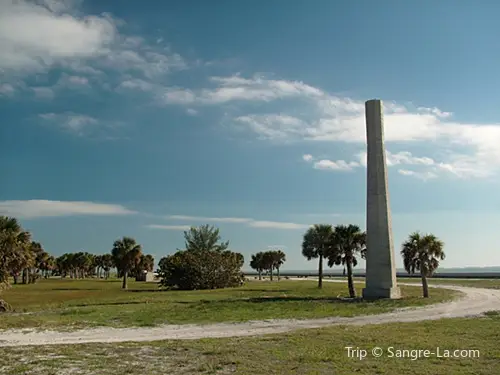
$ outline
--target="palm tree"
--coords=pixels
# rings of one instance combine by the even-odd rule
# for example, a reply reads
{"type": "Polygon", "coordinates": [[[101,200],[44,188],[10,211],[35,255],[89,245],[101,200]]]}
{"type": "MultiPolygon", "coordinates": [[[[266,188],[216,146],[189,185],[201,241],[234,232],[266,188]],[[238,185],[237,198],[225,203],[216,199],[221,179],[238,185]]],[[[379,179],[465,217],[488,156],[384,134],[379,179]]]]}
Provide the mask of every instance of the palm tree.
{"type": "Polygon", "coordinates": [[[350,224],[348,225],[337,225],[334,229],[332,236],[333,247],[331,251],[328,255],[328,266],[331,267],[334,265],[343,265],[347,273],[349,294],[351,298],[356,298],[356,291],[354,287],[353,276],[353,268],[358,264],[357,256],[364,258],[366,250],[366,233],[361,231],[360,226],[350,224]]]}
{"type": "Polygon", "coordinates": [[[0,284],[6,284],[11,273],[14,264],[22,266],[24,268],[30,265],[29,261],[31,260],[28,253],[29,253],[31,241],[30,240],[31,236],[29,232],[23,230],[17,219],[12,217],[0,216],[0,284]]]}
{"type": "Polygon", "coordinates": [[[122,288],[127,290],[127,281],[128,273],[136,267],[140,260],[142,254],[142,250],[141,245],[136,243],[135,239],[128,237],[123,237],[123,238],[114,242],[113,247],[111,254],[113,257],[114,262],[118,270],[122,273],[123,279],[122,288]]]}
{"type": "Polygon", "coordinates": [[[109,278],[109,275],[111,268],[115,267],[115,266],[112,255],[110,254],[105,254],[103,255],[102,256],[102,267],[104,271],[104,276],[106,280],[109,278]]]}
{"type": "Polygon", "coordinates": [[[286,254],[281,250],[277,250],[272,252],[273,254],[273,264],[274,268],[277,270],[277,274],[278,282],[280,279],[280,268],[286,260],[286,254]]]}
{"type": "Polygon", "coordinates": [[[275,260],[274,253],[271,251],[265,251],[267,252],[263,252],[262,259],[262,266],[264,270],[268,270],[270,275],[270,281],[273,281],[273,272],[275,264],[275,260]]]}
{"type": "Polygon", "coordinates": [[[332,245],[332,238],[333,230],[332,225],[326,224],[316,224],[309,228],[304,235],[302,246],[302,255],[309,260],[319,258],[318,273],[318,288],[322,288],[323,270],[323,258],[331,251],[332,245]]]}
{"type": "MultiPolygon", "coordinates": [[[[30,240],[30,233],[23,230],[17,219],[10,217],[0,216],[0,290],[1,290],[9,285],[9,276],[12,272],[15,265],[25,267],[23,257],[29,252],[30,240]]],[[[0,298],[0,311],[6,311],[10,309],[10,306],[0,298]]]]}
{"type": "Polygon", "coordinates": [[[154,263],[154,258],[152,255],[148,254],[146,255],[141,255],[139,262],[137,265],[135,269],[135,277],[140,277],[143,272],[145,271],[149,272],[153,271],[154,263]]]}
{"type": "Polygon", "coordinates": [[[418,231],[410,234],[408,240],[403,243],[401,253],[404,263],[405,270],[410,274],[415,274],[418,270],[421,276],[423,291],[423,297],[428,299],[429,295],[427,278],[432,276],[434,272],[439,266],[439,261],[445,259],[445,254],[443,250],[444,243],[432,234],[421,235],[418,231]]]}
{"type": "Polygon", "coordinates": [[[262,280],[262,271],[264,270],[263,257],[264,253],[263,252],[259,252],[251,256],[250,267],[258,272],[259,281],[260,280],[262,280]]]}

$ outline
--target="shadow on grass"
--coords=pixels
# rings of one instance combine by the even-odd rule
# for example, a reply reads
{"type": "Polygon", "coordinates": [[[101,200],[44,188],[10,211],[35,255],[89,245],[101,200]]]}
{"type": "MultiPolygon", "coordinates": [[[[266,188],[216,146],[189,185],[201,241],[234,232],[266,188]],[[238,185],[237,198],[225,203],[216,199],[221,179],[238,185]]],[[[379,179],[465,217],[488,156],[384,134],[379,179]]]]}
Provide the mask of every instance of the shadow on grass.
{"type": "Polygon", "coordinates": [[[319,302],[342,303],[371,303],[376,301],[363,300],[361,297],[354,298],[338,297],[252,297],[248,298],[234,298],[211,300],[185,301],[173,301],[174,303],[181,304],[209,304],[232,303],[239,303],[243,302],[256,303],[264,303],[287,302],[319,302]]]}
{"type": "Polygon", "coordinates": [[[57,291],[100,291],[104,289],[99,288],[53,288],[50,290],[57,291]]]}
{"type": "Polygon", "coordinates": [[[160,288],[158,289],[129,289],[124,292],[131,292],[135,293],[146,292],[197,292],[220,291],[229,291],[250,292],[255,292],[278,293],[290,293],[292,290],[278,289],[255,289],[225,288],[221,288],[193,290],[171,289],[160,288]]]}
{"type": "Polygon", "coordinates": [[[118,302],[111,302],[95,303],[75,304],[68,306],[69,308],[76,307],[81,307],[102,306],[111,306],[128,305],[149,304],[156,303],[153,301],[122,301],[118,302]]]}
{"type": "Polygon", "coordinates": [[[128,290],[124,290],[124,292],[138,293],[143,292],[149,292],[147,293],[156,292],[167,292],[170,290],[162,289],[126,289],[128,290]]]}

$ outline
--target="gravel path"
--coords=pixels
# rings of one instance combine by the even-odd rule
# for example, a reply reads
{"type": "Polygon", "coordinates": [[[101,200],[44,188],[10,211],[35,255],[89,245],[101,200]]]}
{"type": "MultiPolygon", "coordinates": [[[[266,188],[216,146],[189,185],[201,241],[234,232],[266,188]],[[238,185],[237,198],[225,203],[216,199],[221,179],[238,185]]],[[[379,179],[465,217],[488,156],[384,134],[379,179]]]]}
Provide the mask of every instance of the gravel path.
{"type": "MultiPolygon", "coordinates": [[[[477,316],[492,310],[500,310],[500,290],[444,285],[433,285],[432,287],[444,288],[463,292],[464,296],[451,302],[436,304],[419,308],[405,308],[389,313],[352,317],[337,317],[301,320],[288,319],[278,320],[252,321],[241,323],[223,323],[203,325],[188,324],[182,325],[166,325],[150,328],[106,328],[88,329],[71,332],[15,330],[0,331],[0,347],[11,346],[64,344],[97,343],[108,343],[133,341],[137,342],[146,341],[233,337],[240,336],[251,336],[289,332],[299,329],[314,328],[336,325],[356,325],[379,324],[398,322],[409,322],[447,318],[477,316]]],[[[346,282],[342,280],[323,280],[327,282],[346,282]]],[[[398,283],[402,285],[416,285],[414,284],[398,283]]]]}

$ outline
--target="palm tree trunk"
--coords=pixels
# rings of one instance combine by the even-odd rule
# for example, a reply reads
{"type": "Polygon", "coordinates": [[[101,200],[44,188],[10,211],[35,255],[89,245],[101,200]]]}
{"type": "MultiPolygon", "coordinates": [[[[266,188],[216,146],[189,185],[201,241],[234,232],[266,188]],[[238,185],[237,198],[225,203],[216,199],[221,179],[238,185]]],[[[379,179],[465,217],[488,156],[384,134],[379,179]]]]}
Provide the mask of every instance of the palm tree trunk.
{"type": "Polygon", "coordinates": [[[122,289],[127,289],[127,274],[128,274],[127,272],[123,272],[123,276],[122,289]]]}
{"type": "Polygon", "coordinates": [[[22,274],[22,284],[27,284],[28,282],[28,278],[27,269],[25,269],[27,268],[23,269],[22,274]]]}
{"type": "Polygon", "coordinates": [[[262,271],[260,270],[259,269],[258,274],[259,280],[262,280],[262,271]]]}
{"type": "Polygon", "coordinates": [[[19,278],[18,274],[16,274],[13,276],[14,284],[18,284],[18,278],[19,278]]]}
{"type": "Polygon", "coordinates": [[[426,275],[423,273],[421,273],[421,277],[423,290],[423,296],[424,298],[428,298],[429,297],[428,284],[426,275]]]}
{"type": "Polygon", "coordinates": [[[270,281],[273,281],[273,266],[271,266],[270,271],[270,281]]]}
{"type": "Polygon", "coordinates": [[[322,253],[319,257],[319,261],[318,278],[318,288],[322,288],[323,276],[323,257],[322,253]]]}
{"type": "Polygon", "coordinates": [[[350,298],[355,298],[356,296],[356,291],[354,287],[353,278],[352,264],[349,260],[346,265],[347,270],[348,286],[350,298]]]}
{"type": "Polygon", "coordinates": [[[277,268],[277,276],[278,282],[280,279],[280,271],[278,266],[277,268]]]}

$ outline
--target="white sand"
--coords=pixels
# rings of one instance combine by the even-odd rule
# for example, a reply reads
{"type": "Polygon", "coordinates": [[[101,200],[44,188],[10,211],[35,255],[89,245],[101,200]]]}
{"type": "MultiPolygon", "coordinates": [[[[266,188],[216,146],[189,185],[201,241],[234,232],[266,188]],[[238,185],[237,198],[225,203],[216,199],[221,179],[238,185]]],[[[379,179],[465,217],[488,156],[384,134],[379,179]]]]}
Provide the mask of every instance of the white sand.
{"type": "MultiPolygon", "coordinates": [[[[0,347],[7,346],[96,343],[106,343],[136,341],[172,340],[248,336],[281,333],[300,329],[313,328],[336,325],[356,325],[379,324],[397,322],[411,322],[447,318],[477,316],[492,310],[500,310],[500,290],[454,286],[450,285],[432,285],[436,287],[455,290],[465,293],[463,297],[451,302],[438,304],[417,308],[407,308],[384,314],[360,316],[350,318],[340,317],[300,320],[292,319],[257,321],[252,321],[241,323],[223,323],[203,325],[188,324],[184,325],[164,325],[152,328],[103,328],[79,330],[72,332],[13,330],[0,331],[0,347]]],[[[327,282],[346,282],[342,280],[323,280],[327,282]]],[[[399,285],[416,285],[414,284],[403,284],[399,285]]]]}

